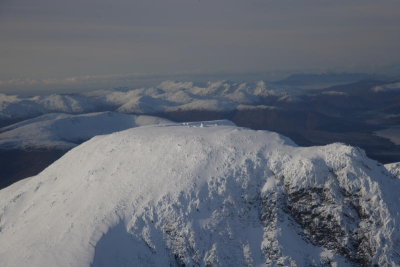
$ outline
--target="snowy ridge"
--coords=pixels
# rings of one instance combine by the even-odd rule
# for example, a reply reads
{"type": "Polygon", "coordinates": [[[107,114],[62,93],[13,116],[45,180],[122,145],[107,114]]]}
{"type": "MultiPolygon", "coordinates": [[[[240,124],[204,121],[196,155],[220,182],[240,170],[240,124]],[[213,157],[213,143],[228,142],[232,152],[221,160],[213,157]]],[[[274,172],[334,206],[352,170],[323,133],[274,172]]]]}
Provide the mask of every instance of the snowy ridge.
{"type": "Polygon", "coordinates": [[[233,126],[226,122],[205,122],[140,127],[95,138],[73,149],[36,177],[28,178],[0,191],[0,266],[7,266],[216,266],[353,266],[361,265],[400,266],[399,200],[400,180],[390,176],[383,166],[367,158],[362,150],[340,144],[304,148],[296,146],[291,140],[272,132],[250,130],[233,126]]]}
{"type": "Polygon", "coordinates": [[[400,162],[396,162],[398,163],[394,163],[386,164],[384,165],[387,170],[393,175],[398,178],[400,178],[400,162]]]}
{"type": "Polygon", "coordinates": [[[209,82],[204,84],[197,84],[190,82],[180,82],[166,81],[154,88],[143,88],[126,91],[97,91],[81,94],[59,95],[55,94],[47,96],[22,97],[0,94],[0,119],[8,119],[25,118],[51,112],[74,113],[83,113],[108,110],[126,113],[152,113],[169,111],[194,110],[229,111],[235,109],[240,105],[258,105],[264,100],[269,98],[275,101],[294,101],[297,95],[301,93],[300,89],[269,84],[262,81],[254,83],[239,83],[228,81],[209,82]]]}
{"type": "Polygon", "coordinates": [[[97,135],[106,134],[135,127],[153,124],[167,123],[171,123],[171,121],[164,119],[151,116],[141,115],[130,115],[111,112],[100,112],[98,113],[91,113],[79,115],[74,115],[58,113],[53,113],[40,116],[36,118],[23,121],[6,127],[0,128],[0,149],[69,149],[84,141],[85,141],[97,135]]]}
{"type": "Polygon", "coordinates": [[[95,99],[88,98],[88,97],[76,94],[66,95],[60,95],[54,94],[47,96],[21,97],[15,95],[11,95],[0,94],[0,119],[6,119],[25,118],[35,116],[46,113],[56,112],[69,113],[83,113],[92,112],[102,108],[104,104],[95,99]]]}

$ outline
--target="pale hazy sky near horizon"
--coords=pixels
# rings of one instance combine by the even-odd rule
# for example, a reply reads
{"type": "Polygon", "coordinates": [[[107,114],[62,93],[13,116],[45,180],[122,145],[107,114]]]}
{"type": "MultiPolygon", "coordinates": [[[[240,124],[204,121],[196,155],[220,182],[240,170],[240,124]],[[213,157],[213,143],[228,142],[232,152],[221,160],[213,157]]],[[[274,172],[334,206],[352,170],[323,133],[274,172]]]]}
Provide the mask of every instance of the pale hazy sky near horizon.
{"type": "Polygon", "coordinates": [[[317,0],[129,0],[34,0],[1,0],[0,5],[0,69],[2,86],[13,81],[49,79],[73,83],[76,77],[96,75],[106,80],[108,75],[145,74],[234,72],[319,69],[340,70],[365,70],[400,62],[400,0],[373,1],[369,0],[337,0],[333,1],[317,0]]]}

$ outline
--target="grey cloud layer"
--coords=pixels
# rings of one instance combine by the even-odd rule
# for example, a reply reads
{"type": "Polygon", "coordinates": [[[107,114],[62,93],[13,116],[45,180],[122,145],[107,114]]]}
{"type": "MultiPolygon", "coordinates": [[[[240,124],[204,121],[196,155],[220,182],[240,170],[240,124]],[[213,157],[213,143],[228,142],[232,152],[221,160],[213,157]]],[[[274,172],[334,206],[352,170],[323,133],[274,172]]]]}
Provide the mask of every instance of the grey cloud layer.
{"type": "Polygon", "coordinates": [[[400,2],[390,0],[378,1],[294,1],[228,0],[212,1],[208,0],[136,1],[61,1],[39,0],[34,2],[26,0],[3,1],[0,7],[0,32],[2,39],[0,46],[2,79],[63,77],[89,75],[108,75],[112,73],[165,73],[189,71],[207,72],[220,70],[242,72],[251,71],[302,68],[355,68],[389,64],[400,61],[397,49],[400,45],[398,30],[400,23],[400,2]]]}

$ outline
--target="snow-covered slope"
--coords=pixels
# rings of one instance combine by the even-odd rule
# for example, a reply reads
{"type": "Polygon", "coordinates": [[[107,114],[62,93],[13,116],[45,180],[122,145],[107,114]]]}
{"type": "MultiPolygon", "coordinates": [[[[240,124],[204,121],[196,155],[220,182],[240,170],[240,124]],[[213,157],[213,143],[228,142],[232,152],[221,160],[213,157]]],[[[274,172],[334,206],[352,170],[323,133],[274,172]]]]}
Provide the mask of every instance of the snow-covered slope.
{"type": "Polygon", "coordinates": [[[141,115],[129,115],[111,112],[101,112],[99,113],[91,113],[79,115],[74,115],[55,113],[43,115],[36,118],[23,121],[0,129],[0,149],[21,149],[34,148],[47,149],[51,148],[60,149],[69,149],[84,141],[85,141],[97,135],[106,134],[134,127],[153,124],[168,123],[172,122],[164,119],[151,116],[141,115]]]}
{"type": "Polygon", "coordinates": [[[344,266],[359,265],[400,266],[399,200],[400,180],[390,176],[383,166],[367,158],[361,150],[340,144],[317,147],[298,147],[288,139],[272,132],[250,130],[233,126],[226,122],[203,122],[139,127],[109,135],[96,137],[72,150],[37,176],[19,182],[0,191],[0,266],[247,266],[344,266]]]}
{"type": "Polygon", "coordinates": [[[394,163],[386,164],[384,165],[387,170],[396,177],[400,178],[400,162],[396,162],[398,163],[394,163]]]}

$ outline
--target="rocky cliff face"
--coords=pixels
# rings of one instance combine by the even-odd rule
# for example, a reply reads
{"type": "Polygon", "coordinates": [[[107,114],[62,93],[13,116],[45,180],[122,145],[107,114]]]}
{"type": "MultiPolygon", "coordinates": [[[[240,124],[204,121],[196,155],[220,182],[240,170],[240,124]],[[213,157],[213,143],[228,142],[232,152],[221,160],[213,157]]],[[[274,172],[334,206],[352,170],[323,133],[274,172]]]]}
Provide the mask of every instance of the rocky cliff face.
{"type": "Polygon", "coordinates": [[[0,266],[9,266],[259,266],[400,266],[399,197],[400,179],[393,177],[381,164],[367,158],[362,150],[340,144],[303,148],[275,133],[238,128],[226,122],[203,122],[141,127],[105,136],[97,137],[75,148],[36,177],[29,178],[0,191],[0,266]]]}
{"type": "MultiPolygon", "coordinates": [[[[391,257],[398,259],[398,254],[387,242],[391,237],[391,233],[396,232],[394,221],[391,217],[389,209],[384,202],[382,190],[373,179],[374,163],[365,158],[362,152],[354,148],[347,148],[347,153],[342,154],[340,159],[341,164],[330,165],[329,161],[322,164],[317,172],[319,176],[315,176],[315,164],[302,160],[292,165],[309,166],[307,175],[319,180],[318,183],[303,185],[304,176],[300,180],[292,178],[301,175],[301,171],[281,172],[277,175],[278,179],[279,189],[267,190],[263,192],[262,220],[268,229],[280,229],[279,222],[286,221],[289,225],[297,225],[297,234],[312,244],[329,250],[344,257],[347,261],[364,266],[378,266],[395,264],[391,257]],[[296,184],[292,181],[301,182],[296,184]]],[[[267,246],[265,250],[267,255],[279,255],[275,262],[281,262],[289,266],[294,262],[275,247],[267,246]]],[[[331,259],[327,256],[325,259],[321,259],[322,263],[330,263],[331,259]]],[[[273,243],[274,236],[269,243],[273,243]]]]}

